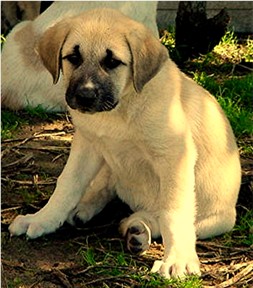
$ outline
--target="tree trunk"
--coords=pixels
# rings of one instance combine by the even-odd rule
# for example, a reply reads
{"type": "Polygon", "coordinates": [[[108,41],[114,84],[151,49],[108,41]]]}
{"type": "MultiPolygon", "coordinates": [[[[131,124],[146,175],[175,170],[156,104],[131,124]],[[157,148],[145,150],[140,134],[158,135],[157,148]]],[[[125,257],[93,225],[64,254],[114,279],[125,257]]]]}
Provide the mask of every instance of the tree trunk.
{"type": "Polygon", "coordinates": [[[176,48],[180,56],[180,60],[183,61],[187,60],[189,58],[198,56],[200,54],[204,54],[212,50],[219,42],[221,38],[225,33],[230,19],[225,9],[221,10],[219,14],[210,19],[207,19],[206,10],[206,1],[180,1],[179,3],[176,20],[176,48]]]}

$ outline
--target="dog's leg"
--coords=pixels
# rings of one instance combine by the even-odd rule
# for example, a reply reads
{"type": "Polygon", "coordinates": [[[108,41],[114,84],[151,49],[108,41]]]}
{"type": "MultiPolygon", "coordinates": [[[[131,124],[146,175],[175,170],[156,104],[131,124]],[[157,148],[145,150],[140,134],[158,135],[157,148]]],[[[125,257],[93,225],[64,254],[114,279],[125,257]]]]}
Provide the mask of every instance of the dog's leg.
{"type": "Polygon", "coordinates": [[[105,163],[87,189],[83,197],[76,207],[69,215],[67,220],[71,225],[75,225],[80,222],[85,223],[90,220],[90,219],[101,211],[106,205],[108,203],[117,195],[113,187],[113,184],[111,180],[111,171],[105,163]]]}
{"type": "Polygon", "coordinates": [[[151,272],[158,272],[167,278],[174,277],[183,277],[187,274],[200,274],[199,263],[198,257],[196,251],[195,214],[196,214],[195,201],[196,201],[194,189],[195,185],[195,176],[194,169],[197,157],[194,143],[189,134],[184,135],[188,138],[182,138],[182,143],[177,136],[177,145],[182,148],[174,152],[173,156],[164,159],[160,158],[156,165],[160,171],[160,194],[156,204],[158,208],[156,212],[156,216],[158,220],[160,231],[165,249],[163,259],[155,262],[151,272]]]}
{"type": "Polygon", "coordinates": [[[227,207],[227,209],[222,211],[214,211],[214,213],[203,219],[197,220],[196,226],[196,230],[197,238],[200,239],[204,239],[220,235],[226,232],[231,231],[235,224],[236,218],[236,211],[234,207],[227,207]]]}
{"type": "Polygon", "coordinates": [[[151,243],[151,238],[157,238],[160,234],[157,219],[151,214],[147,212],[143,211],[139,211],[134,213],[129,217],[122,220],[120,224],[120,228],[119,229],[121,233],[126,239],[127,243],[127,247],[130,252],[138,254],[141,254],[147,250],[148,250],[151,243]]]}
{"type": "Polygon", "coordinates": [[[195,248],[196,237],[193,223],[185,217],[187,215],[182,215],[182,211],[178,210],[171,213],[165,210],[161,211],[158,219],[164,246],[165,246],[165,251],[163,259],[155,261],[151,271],[153,272],[157,272],[167,278],[174,277],[183,277],[188,274],[200,274],[199,263],[198,257],[196,253],[195,248]]]}
{"type": "Polygon", "coordinates": [[[18,216],[9,227],[10,235],[20,235],[26,233],[28,238],[35,238],[45,234],[53,232],[62,225],[67,218],[69,214],[77,205],[86,189],[103,164],[103,158],[97,154],[91,144],[84,139],[77,131],[74,137],[69,158],[65,167],[57,182],[56,188],[47,205],[35,214],[29,214],[25,216],[18,216]]]}

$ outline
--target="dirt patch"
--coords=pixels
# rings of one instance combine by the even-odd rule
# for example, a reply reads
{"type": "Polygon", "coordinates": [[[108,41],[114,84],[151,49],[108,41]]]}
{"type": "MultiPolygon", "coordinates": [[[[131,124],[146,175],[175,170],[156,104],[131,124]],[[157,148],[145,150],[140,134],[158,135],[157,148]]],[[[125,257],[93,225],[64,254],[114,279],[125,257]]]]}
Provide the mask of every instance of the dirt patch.
{"type": "MultiPolygon", "coordinates": [[[[2,141],[2,287],[140,287],[144,287],[141,281],[128,277],[134,273],[138,274],[151,268],[153,260],[162,258],[163,248],[161,241],[154,242],[145,256],[134,256],[125,251],[124,240],[120,238],[118,231],[118,224],[121,219],[129,215],[130,209],[117,199],[108,205],[106,209],[83,227],[73,228],[66,224],[55,233],[32,241],[26,241],[25,237],[16,237],[10,238],[7,227],[17,214],[34,213],[44,206],[54,189],[57,178],[60,174],[67,159],[73,134],[73,126],[65,119],[60,118],[53,121],[39,121],[35,120],[33,125],[24,125],[13,139],[2,141]],[[105,268],[99,261],[100,257],[109,257],[108,251],[112,255],[120,255],[124,252],[128,262],[134,261],[134,266],[121,264],[122,274],[102,274],[101,271],[114,271],[110,260],[105,268]],[[92,265],[82,251],[93,252],[97,261],[92,265]]],[[[197,249],[201,264],[203,286],[222,287],[253,287],[253,258],[252,245],[237,240],[242,235],[235,230],[230,236],[230,246],[226,237],[218,237],[209,241],[198,241],[197,249]]],[[[238,203],[238,214],[242,215],[248,210],[253,208],[253,193],[252,189],[253,171],[252,157],[242,157],[243,175],[242,186],[238,203]]],[[[155,284],[151,287],[162,287],[155,284]]],[[[141,273],[143,280],[145,273],[141,273]]]]}

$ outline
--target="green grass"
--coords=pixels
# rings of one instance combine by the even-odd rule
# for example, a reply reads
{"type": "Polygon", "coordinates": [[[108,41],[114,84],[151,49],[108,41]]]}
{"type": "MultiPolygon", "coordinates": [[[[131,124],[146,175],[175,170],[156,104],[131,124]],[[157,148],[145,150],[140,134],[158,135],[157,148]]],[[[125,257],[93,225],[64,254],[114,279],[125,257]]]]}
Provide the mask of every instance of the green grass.
{"type": "Polygon", "coordinates": [[[28,189],[23,188],[23,189],[19,191],[19,194],[22,196],[23,202],[25,205],[29,205],[33,204],[37,201],[38,201],[39,198],[41,198],[42,193],[38,190],[33,191],[33,193],[28,189]]]}
{"type": "Polygon", "coordinates": [[[16,112],[8,110],[2,110],[1,113],[1,139],[3,140],[13,138],[19,130],[19,128],[23,127],[25,125],[32,125],[37,121],[53,120],[59,118],[59,114],[46,111],[39,105],[40,106],[38,106],[34,108],[29,106],[24,109],[24,111],[20,112],[16,112]]]}
{"type": "Polygon", "coordinates": [[[4,109],[1,113],[1,139],[3,140],[11,138],[15,135],[15,133],[21,125],[29,123],[27,121],[22,118],[17,114],[11,111],[5,110],[4,109]]]}
{"type": "Polygon", "coordinates": [[[53,115],[52,113],[47,111],[40,105],[39,105],[36,107],[32,107],[28,105],[25,109],[25,110],[28,115],[32,117],[36,117],[42,120],[46,120],[52,117],[53,115]]]}
{"type": "Polygon", "coordinates": [[[237,138],[240,138],[244,136],[248,136],[253,134],[253,111],[251,103],[252,103],[253,83],[253,74],[249,74],[244,76],[233,76],[223,81],[215,75],[206,75],[208,73],[196,71],[194,75],[193,79],[202,86],[215,96],[226,114],[230,122],[234,132],[237,138]]]}
{"type": "Polygon", "coordinates": [[[246,41],[243,46],[238,40],[238,39],[233,31],[227,31],[227,32],[222,38],[219,44],[213,50],[211,54],[212,56],[212,54],[217,57],[213,59],[219,62],[216,63],[220,64],[224,64],[226,62],[234,63],[249,62],[253,62],[253,40],[249,38],[246,41]],[[218,54],[219,56],[218,58],[217,56],[218,54]]]}
{"type": "Polygon", "coordinates": [[[155,273],[150,273],[150,267],[147,266],[145,259],[142,261],[128,253],[125,253],[122,246],[119,251],[111,250],[109,246],[102,251],[95,248],[101,246],[101,244],[97,243],[92,247],[82,246],[77,253],[82,256],[84,268],[88,271],[92,271],[98,279],[90,281],[100,286],[90,286],[93,287],[110,287],[111,279],[118,279],[124,282],[124,284],[128,283],[130,285],[123,287],[161,288],[170,287],[187,288],[189,287],[198,288],[202,287],[202,281],[196,276],[188,276],[185,280],[173,279],[166,279],[155,273]]]}
{"type": "MultiPolygon", "coordinates": [[[[241,71],[237,72],[236,68],[238,64],[253,63],[253,40],[248,38],[243,43],[239,43],[239,41],[233,32],[228,31],[221,40],[219,44],[210,53],[201,56],[186,63],[185,64],[184,72],[190,75],[195,81],[206,89],[215,96],[226,114],[230,122],[236,137],[239,139],[243,137],[250,137],[253,133],[253,107],[252,103],[253,95],[253,69],[243,66],[243,74],[241,71]]],[[[169,48],[173,50],[173,45],[169,48]]],[[[167,44],[172,42],[171,40],[167,44]]]]}
{"type": "Polygon", "coordinates": [[[238,217],[237,222],[232,232],[227,233],[223,236],[226,245],[230,247],[241,245],[244,246],[252,247],[253,243],[253,211],[249,210],[244,215],[240,215],[240,217],[238,217]]]}
{"type": "MultiPolygon", "coordinates": [[[[227,31],[221,39],[219,44],[215,46],[213,50],[208,53],[190,61],[191,62],[195,63],[195,66],[201,68],[209,66],[222,66],[222,69],[230,67],[233,67],[233,64],[237,64],[243,62],[253,62],[253,39],[248,38],[241,43],[233,31],[227,31]]],[[[180,56],[176,50],[175,35],[175,30],[173,27],[169,27],[168,30],[163,31],[161,38],[161,43],[169,50],[170,56],[176,63],[180,58],[180,56]]]]}
{"type": "Polygon", "coordinates": [[[238,236],[239,242],[244,245],[249,246],[249,247],[253,245],[253,210],[249,211],[244,215],[239,218],[237,223],[234,229],[235,234],[239,235],[238,236]]]}
{"type": "Polygon", "coordinates": [[[11,288],[22,287],[22,283],[23,283],[22,279],[18,278],[20,277],[15,277],[12,281],[8,281],[7,286],[9,288],[11,288]]]}

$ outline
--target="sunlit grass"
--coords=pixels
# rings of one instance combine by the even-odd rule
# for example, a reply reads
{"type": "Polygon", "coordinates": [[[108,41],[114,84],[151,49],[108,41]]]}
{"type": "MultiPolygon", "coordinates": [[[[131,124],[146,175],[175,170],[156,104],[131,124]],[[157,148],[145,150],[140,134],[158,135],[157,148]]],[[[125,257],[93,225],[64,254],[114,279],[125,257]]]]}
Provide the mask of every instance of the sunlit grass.
{"type": "Polygon", "coordinates": [[[234,228],[231,232],[227,233],[223,236],[222,236],[225,242],[225,245],[229,246],[238,245],[242,245],[250,247],[252,247],[253,243],[253,211],[249,210],[244,215],[240,215],[234,228]]]}
{"type": "MultiPolygon", "coordinates": [[[[134,257],[130,254],[125,252],[122,247],[121,251],[117,251],[113,250],[108,247],[106,248],[104,253],[90,246],[83,245],[79,250],[78,254],[82,256],[84,268],[87,271],[92,270],[97,275],[97,279],[90,281],[93,282],[100,283],[100,287],[106,287],[110,282],[110,277],[114,277],[114,279],[121,279],[125,284],[127,283],[130,285],[125,287],[130,287],[163,288],[167,287],[190,288],[198,288],[202,287],[202,282],[200,278],[196,276],[187,276],[184,280],[174,279],[167,279],[155,273],[151,273],[149,268],[145,262],[139,261],[137,262],[136,257],[134,257]]],[[[100,246],[100,244],[96,242],[96,247],[100,246]]]]}
{"type": "Polygon", "coordinates": [[[230,122],[234,132],[237,137],[239,138],[244,136],[253,134],[253,110],[252,105],[250,105],[252,97],[253,89],[253,75],[249,74],[244,76],[232,76],[228,79],[222,81],[216,74],[208,75],[204,72],[197,71],[193,73],[193,79],[199,84],[205,88],[216,97],[221,106],[225,112],[230,122]]]}

